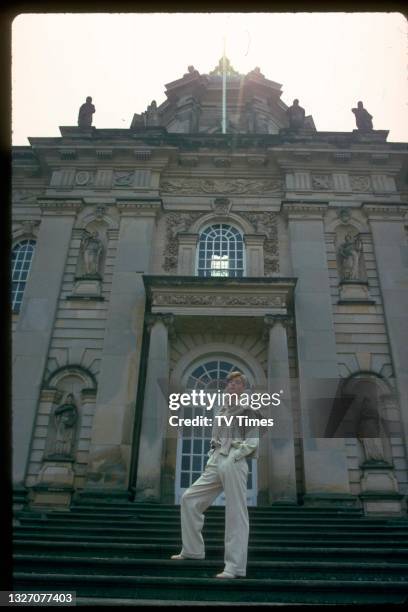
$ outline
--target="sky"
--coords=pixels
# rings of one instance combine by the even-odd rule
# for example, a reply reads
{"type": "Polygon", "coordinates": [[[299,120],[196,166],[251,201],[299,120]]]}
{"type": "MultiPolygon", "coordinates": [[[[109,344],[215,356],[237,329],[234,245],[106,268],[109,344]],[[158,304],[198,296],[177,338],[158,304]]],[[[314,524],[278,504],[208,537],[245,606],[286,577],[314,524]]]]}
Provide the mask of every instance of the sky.
{"type": "Polygon", "coordinates": [[[191,64],[203,75],[215,68],[222,54],[224,33],[226,37],[226,53],[235,69],[244,74],[259,66],[265,77],[282,85],[282,99],[288,106],[297,97],[308,115],[312,114],[317,131],[350,131],[356,128],[352,109],[360,99],[372,116],[374,129],[389,130],[388,142],[408,142],[408,85],[407,72],[408,30],[406,18],[401,13],[111,13],[19,14],[12,23],[12,145],[28,145],[28,137],[60,137],[59,126],[77,126],[78,108],[91,95],[96,109],[92,124],[98,128],[129,128],[134,113],[142,113],[154,98],[159,106],[165,99],[165,84],[182,77],[191,64]]]}

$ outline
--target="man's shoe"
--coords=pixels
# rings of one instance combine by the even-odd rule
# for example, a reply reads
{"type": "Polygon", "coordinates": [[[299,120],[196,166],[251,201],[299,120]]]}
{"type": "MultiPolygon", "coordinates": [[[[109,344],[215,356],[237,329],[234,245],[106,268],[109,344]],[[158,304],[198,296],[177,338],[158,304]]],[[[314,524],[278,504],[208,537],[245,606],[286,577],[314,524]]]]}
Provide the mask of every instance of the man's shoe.
{"type": "Polygon", "coordinates": [[[173,559],[186,559],[186,557],[185,557],[180,553],[181,554],[176,554],[171,556],[170,558],[173,559]]]}
{"type": "Polygon", "coordinates": [[[217,578],[235,578],[238,576],[236,576],[225,571],[224,571],[214,576],[217,578]]]}

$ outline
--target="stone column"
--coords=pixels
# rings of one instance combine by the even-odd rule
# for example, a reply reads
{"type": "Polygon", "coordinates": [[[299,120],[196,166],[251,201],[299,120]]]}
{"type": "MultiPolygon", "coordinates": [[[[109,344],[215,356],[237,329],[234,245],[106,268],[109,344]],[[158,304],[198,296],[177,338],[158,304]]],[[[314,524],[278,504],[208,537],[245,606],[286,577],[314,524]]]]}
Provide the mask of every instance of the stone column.
{"type": "Polygon", "coordinates": [[[174,316],[170,314],[149,314],[147,322],[150,337],[145,388],[137,473],[135,501],[143,501],[147,500],[160,501],[161,489],[161,473],[163,461],[164,439],[166,434],[169,415],[168,400],[169,364],[169,332],[173,333],[174,316]]]}
{"type": "Polygon", "coordinates": [[[42,214],[32,266],[25,289],[24,296],[13,338],[12,354],[13,358],[12,377],[13,419],[12,423],[13,455],[13,486],[24,486],[25,476],[42,381],[46,364],[68,250],[73,226],[77,212],[82,207],[82,200],[73,200],[67,201],[44,198],[38,200],[42,214]]]}
{"type": "Polygon", "coordinates": [[[269,503],[280,502],[297,503],[294,433],[290,383],[288,349],[286,328],[292,322],[288,318],[275,315],[265,315],[264,322],[268,336],[268,393],[281,393],[282,402],[280,406],[272,406],[266,413],[274,418],[274,426],[268,430],[270,455],[269,462],[269,503]]]}
{"type": "Polygon", "coordinates": [[[404,219],[408,210],[408,206],[369,204],[363,204],[362,208],[368,217],[372,235],[378,275],[385,314],[385,318],[398,394],[402,425],[401,437],[404,438],[408,450],[408,299],[408,251],[407,236],[404,227],[404,219]]]}
{"type": "Polygon", "coordinates": [[[122,492],[127,490],[130,467],[133,427],[134,422],[145,305],[145,292],[142,277],[143,273],[149,273],[156,217],[161,207],[160,202],[140,202],[127,200],[118,202],[117,206],[121,214],[118,245],[110,298],[110,302],[98,386],[95,415],[93,421],[87,478],[85,488],[89,490],[101,490],[122,492]]]}
{"type": "MultiPolygon", "coordinates": [[[[328,204],[301,203],[285,203],[283,208],[287,215],[293,274],[298,280],[295,292],[295,310],[297,334],[298,363],[302,432],[303,436],[305,504],[342,503],[351,503],[354,498],[350,493],[345,439],[317,437],[316,430],[312,427],[317,408],[321,406],[317,416],[327,422],[332,405],[330,398],[335,398],[338,381],[338,366],[324,234],[323,217],[328,204]],[[322,407],[321,398],[328,398],[322,407]]],[[[324,421],[320,430],[324,431],[324,421]]]]}

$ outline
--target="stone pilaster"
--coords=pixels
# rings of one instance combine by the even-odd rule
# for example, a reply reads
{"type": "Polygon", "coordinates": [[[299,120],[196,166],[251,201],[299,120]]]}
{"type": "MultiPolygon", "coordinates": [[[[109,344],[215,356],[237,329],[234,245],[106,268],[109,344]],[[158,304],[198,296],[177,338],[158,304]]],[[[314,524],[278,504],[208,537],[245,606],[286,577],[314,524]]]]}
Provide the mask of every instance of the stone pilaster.
{"type": "Polygon", "coordinates": [[[156,219],[156,215],[161,208],[160,202],[144,202],[128,200],[120,200],[117,205],[121,215],[117,252],[112,284],[96,404],[97,406],[93,422],[87,479],[85,488],[122,491],[127,489],[130,467],[133,427],[142,339],[145,303],[145,293],[142,275],[149,272],[156,219]]]}
{"type": "Polygon", "coordinates": [[[404,227],[404,220],[408,211],[408,205],[367,204],[363,204],[362,208],[368,218],[372,234],[378,275],[385,314],[385,318],[395,377],[397,386],[403,431],[400,436],[405,438],[405,443],[408,449],[408,301],[408,251],[407,236],[404,227]]]}
{"type": "Polygon", "coordinates": [[[56,312],[72,230],[76,215],[82,204],[82,200],[60,200],[44,198],[37,200],[43,213],[38,233],[35,252],[25,290],[22,304],[14,334],[12,351],[13,357],[12,395],[13,399],[13,485],[24,485],[24,481],[39,398],[56,312]]]}
{"type": "Polygon", "coordinates": [[[145,389],[137,473],[135,501],[153,500],[160,501],[161,491],[161,473],[163,462],[164,441],[169,416],[168,401],[169,359],[169,337],[173,332],[174,315],[169,314],[152,314],[148,315],[147,325],[150,335],[145,389]]]}
{"type": "Polygon", "coordinates": [[[247,264],[246,276],[251,277],[260,277],[264,276],[264,251],[263,247],[266,237],[264,234],[245,234],[244,239],[245,240],[247,264]]]}
{"type": "Polygon", "coordinates": [[[287,337],[287,328],[292,322],[289,318],[281,316],[265,315],[264,320],[265,330],[268,340],[268,393],[281,393],[281,406],[272,406],[266,415],[274,417],[274,427],[268,429],[269,455],[269,503],[280,502],[297,503],[295,456],[293,418],[290,386],[289,363],[287,337]]]}
{"type": "Polygon", "coordinates": [[[179,247],[178,248],[178,264],[177,275],[195,275],[196,250],[199,235],[197,233],[179,232],[177,235],[179,247]]]}
{"type": "Polygon", "coordinates": [[[293,203],[285,203],[283,209],[287,216],[293,273],[298,279],[295,295],[300,402],[303,436],[305,504],[318,504],[338,502],[347,503],[351,500],[345,443],[344,439],[317,437],[313,425],[314,414],[323,399],[324,405],[318,416],[322,417],[330,413],[331,399],[335,397],[338,381],[338,368],[335,337],[324,234],[323,217],[328,204],[314,203],[293,203]]]}

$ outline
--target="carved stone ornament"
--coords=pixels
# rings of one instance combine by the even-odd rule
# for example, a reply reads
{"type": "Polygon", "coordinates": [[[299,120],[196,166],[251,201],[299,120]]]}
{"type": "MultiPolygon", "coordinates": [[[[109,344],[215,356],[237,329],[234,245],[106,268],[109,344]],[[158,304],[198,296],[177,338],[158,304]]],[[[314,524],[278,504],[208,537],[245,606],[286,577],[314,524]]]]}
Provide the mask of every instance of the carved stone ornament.
{"type": "Polygon", "coordinates": [[[40,224],[40,220],[25,220],[20,222],[23,230],[26,235],[35,235],[35,231],[36,227],[40,224]]]}
{"type": "Polygon", "coordinates": [[[164,263],[163,267],[166,272],[172,272],[177,270],[178,254],[178,233],[187,231],[190,226],[202,213],[192,213],[174,212],[166,215],[166,245],[163,253],[164,257],[164,263]]]}
{"type": "Polygon", "coordinates": [[[312,187],[313,189],[324,190],[328,190],[333,188],[333,183],[332,176],[330,175],[324,175],[318,174],[320,175],[312,175],[312,187]]]}
{"type": "Polygon", "coordinates": [[[212,208],[215,213],[215,214],[222,215],[228,215],[230,211],[232,204],[232,202],[227,198],[215,198],[213,202],[212,203],[212,208]]]}
{"type": "Polygon", "coordinates": [[[340,219],[342,223],[346,224],[350,221],[351,217],[351,213],[349,209],[345,208],[342,208],[337,211],[337,215],[339,219],[340,219]]]}
{"type": "Polygon", "coordinates": [[[353,191],[363,192],[367,192],[371,190],[371,182],[369,176],[364,176],[350,175],[350,184],[353,191]]]}
{"type": "Polygon", "coordinates": [[[153,296],[153,305],[161,306],[165,305],[202,306],[214,306],[219,307],[236,306],[285,307],[285,300],[283,296],[275,296],[267,295],[263,296],[245,295],[233,295],[199,294],[185,293],[187,294],[177,293],[172,294],[167,292],[162,294],[158,293],[153,296]]]}
{"type": "Polygon", "coordinates": [[[85,186],[89,184],[93,183],[93,173],[92,173],[88,171],[81,170],[76,173],[75,180],[76,185],[81,186],[85,186]]]}
{"type": "Polygon", "coordinates": [[[263,212],[241,212],[241,216],[245,217],[255,228],[256,232],[267,235],[264,244],[264,276],[270,276],[274,273],[279,272],[279,250],[277,224],[277,215],[273,213],[263,212]]]}
{"type": "Polygon", "coordinates": [[[281,190],[283,186],[281,178],[265,179],[242,179],[238,178],[226,179],[203,179],[197,178],[191,179],[187,178],[185,179],[166,179],[161,182],[160,188],[162,192],[166,193],[191,194],[196,193],[221,194],[256,194],[273,192],[277,192],[281,190]]]}
{"type": "Polygon", "coordinates": [[[133,180],[134,176],[134,171],[114,171],[113,180],[114,187],[115,186],[130,186],[133,180]]]}

